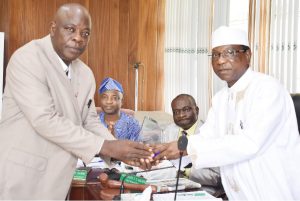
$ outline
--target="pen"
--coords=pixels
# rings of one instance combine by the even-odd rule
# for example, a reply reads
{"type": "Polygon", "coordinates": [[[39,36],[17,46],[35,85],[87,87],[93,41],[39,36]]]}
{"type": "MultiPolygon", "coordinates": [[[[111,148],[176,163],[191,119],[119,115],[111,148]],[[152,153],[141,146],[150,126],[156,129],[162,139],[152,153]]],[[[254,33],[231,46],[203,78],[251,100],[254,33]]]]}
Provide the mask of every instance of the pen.
{"type": "Polygon", "coordinates": [[[92,99],[89,99],[88,104],[87,103],[88,108],[90,108],[92,101],[92,99]]]}
{"type": "Polygon", "coordinates": [[[153,159],[154,158],[161,153],[160,152],[159,150],[158,152],[154,153],[153,159]]]}
{"type": "Polygon", "coordinates": [[[97,161],[93,161],[89,163],[98,163],[103,162],[103,160],[99,160],[97,161]]]}

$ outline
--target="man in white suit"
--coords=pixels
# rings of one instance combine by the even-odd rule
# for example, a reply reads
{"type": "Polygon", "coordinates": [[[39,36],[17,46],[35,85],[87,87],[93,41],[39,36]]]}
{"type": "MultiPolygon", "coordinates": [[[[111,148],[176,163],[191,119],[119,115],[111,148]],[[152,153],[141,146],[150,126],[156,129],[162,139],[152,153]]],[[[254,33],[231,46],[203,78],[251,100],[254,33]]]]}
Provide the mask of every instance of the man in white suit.
{"type": "Polygon", "coordinates": [[[33,40],[19,49],[13,54],[7,67],[6,84],[3,99],[3,111],[0,126],[0,172],[1,176],[0,183],[0,199],[65,199],[71,182],[78,157],[87,163],[97,154],[109,163],[111,158],[147,168],[152,165],[146,162],[151,155],[150,149],[145,145],[131,141],[119,141],[114,139],[107,129],[102,126],[98,119],[93,99],[95,91],[95,81],[92,71],[78,58],[85,50],[90,37],[91,27],[91,18],[88,10],[79,4],[65,4],[58,9],[50,28],[50,35],[38,40],[33,40]]]}
{"type": "MultiPolygon", "coordinates": [[[[212,105],[205,122],[198,131],[199,135],[190,136],[187,151],[195,168],[220,167],[222,183],[229,200],[300,200],[300,174],[299,170],[300,164],[300,141],[294,105],[290,95],[278,81],[267,75],[252,71],[250,67],[251,51],[248,41],[247,33],[238,29],[223,26],[214,31],[212,38],[212,68],[219,78],[227,82],[227,86],[218,92],[212,99],[212,105]]],[[[179,156],[175,141],[160,147],[161,155],[156,158],[164,157],[175,158],[179,156]]]]}

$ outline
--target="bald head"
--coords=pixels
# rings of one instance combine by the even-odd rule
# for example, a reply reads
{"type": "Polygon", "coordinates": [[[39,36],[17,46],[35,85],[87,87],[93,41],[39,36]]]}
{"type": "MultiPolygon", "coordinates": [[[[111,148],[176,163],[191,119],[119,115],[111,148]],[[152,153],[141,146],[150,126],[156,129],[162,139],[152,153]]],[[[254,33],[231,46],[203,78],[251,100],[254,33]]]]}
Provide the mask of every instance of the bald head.
{"type": "Polygon", "coordinates": [[[91,18],[88,10],[80,4],[74,3],[67,3],[69,4],[64,4],[58,8],[58,9],[54,17],[54,21],[62,20],[66,18],[71,18],[75,15],[82,16],[86,16],[86,17],[90,24],[91,26],[91,18]]]}
{"type": "Polygon", "coordinates": [[[50,32],[51,39],[54,49],[60,58],[68,65],[74,60],[78,58],[85,50],[90,38],[91,26],[91,17],[87,9],[81,5],[76,3],[68,3],[70,4],[65,4],[59,7],[54,17],[54,19],[51,23],[50,32]]]}
{"type": "Polygon", "coordinates": [[[184,100],[182,99],[187,100],[188,100],[191,106],[197,106],[196,103],[195,99],[193,98],[194,97],[188,94],[179,94],[179,95],[175,97],[172,101],[171,106],[179,100],[184,100]]]}

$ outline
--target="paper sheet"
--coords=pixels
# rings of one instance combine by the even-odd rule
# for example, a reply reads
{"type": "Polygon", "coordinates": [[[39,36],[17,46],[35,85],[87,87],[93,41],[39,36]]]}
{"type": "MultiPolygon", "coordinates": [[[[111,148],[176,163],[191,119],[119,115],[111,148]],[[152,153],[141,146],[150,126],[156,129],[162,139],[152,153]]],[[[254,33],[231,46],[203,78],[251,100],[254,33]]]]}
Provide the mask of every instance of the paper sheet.
{"type": "MultiPolygon", "coordinates": [[[[85,165],[88,167],[95,168],[106,168],[108,167],[104,161],[99,157],[94,157],[90,163],[85,165]]],[[[84,164],[82,160],[78,159],[76,168],[83,167],[84,167],[84,164]]]]}
{"type": "MultiPolygon", "coordinates": [[[[187,156],[183,156],[182,158],[180,170],[184,170],[185,165],[186,167],[190,162],[191,164],[191,160],[190,157],[187,156]]],[[[171,160],[171,162],[176,168],[178,171],[179,165],[179,159],[175,159],[177,160],[171,160]]]]}
{"type": "MultiPolygon", "coordinates": [[[[204,191],[194,191],[192,192],[178,192],[177,195],[176,199],[182,201],[195,201],[212,200],[223,200],[220,198],[216,198],[204,191]]],[[[175,194],[176,193],[166,193],[162,194],[153,194],[153,200],[155,201],[159,201],[174,200],[175,194]]]]}
{"type": "Polygon", "coordinates": [[[134,193],[122,194],[121,196],[121,200],[124,201],[150,201],[152,190],[150,186],[146,188],[143,192],[144,193],[134,193]]]}

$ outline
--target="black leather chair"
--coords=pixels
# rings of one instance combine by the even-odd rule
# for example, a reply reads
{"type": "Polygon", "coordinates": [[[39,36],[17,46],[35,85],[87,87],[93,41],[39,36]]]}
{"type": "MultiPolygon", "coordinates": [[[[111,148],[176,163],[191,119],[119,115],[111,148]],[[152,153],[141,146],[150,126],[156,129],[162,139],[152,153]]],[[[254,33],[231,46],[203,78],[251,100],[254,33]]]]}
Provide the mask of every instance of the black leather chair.
{"type": "Polygon", "coordinates": [[[298,126],[298,130],[300,134],[300,94],[291,94],[294,104],[297,118],[298,126]]]}

